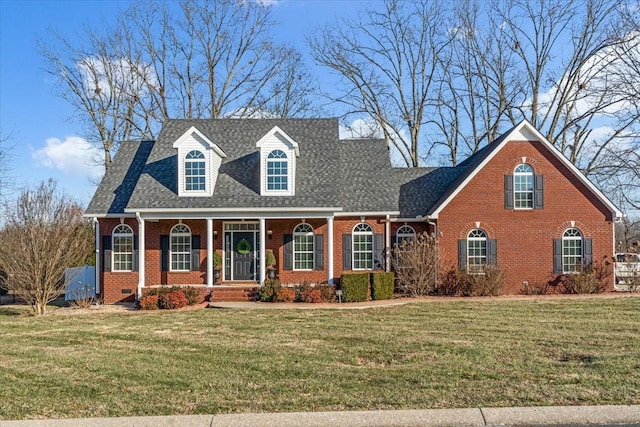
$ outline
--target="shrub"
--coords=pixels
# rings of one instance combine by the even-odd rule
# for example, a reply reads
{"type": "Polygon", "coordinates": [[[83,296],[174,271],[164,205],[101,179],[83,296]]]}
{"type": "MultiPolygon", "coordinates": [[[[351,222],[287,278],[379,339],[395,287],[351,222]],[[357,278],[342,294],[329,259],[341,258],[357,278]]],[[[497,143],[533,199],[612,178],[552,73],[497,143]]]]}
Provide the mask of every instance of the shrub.
{"type": "Polygon", "coordinates": [[[305,280],[302,284],[294,285],[293,287],[295,294],[295,301],[300,302],[305,302],[304,299],[305,294],[311,289],[311,285],[307,282],[305,280]]]}
{"type": "Polygon", "coordinates": [[[193,305],[197,304],[201,301],[200,296],[200,294],[197,288],[191,287],[186,287],[181,289],[181,291],[185,296],[188,305],[193,305]]]}
{"type": "Polygon", "coordinates": [[[310,287],[306,289],[302,293],[301,297],[301,301],[307,303],[319,303],[323,302],[322,298],[322,294],[321,290],[314,287],[310,287]]]}
{"type": "Polygon", "coordinates": [[[281,288],[281,284],[279,280],[275,279],[268,279],[264,281],[263,285],[259,287],[257,292],[259,300],[263,302],[271,302],[275,301],[277,293],[281,288]]]}
{"type": "Polygon", "coordinates": [[[444,295],[459,296],[495,296],[501,294],[505,279],[503,271],[496,267],[488,266],[485,269],[483,274],[471,274],[464,270],[458,270],[452,266],[444,275],[441,281],[439,292],[444,295]]]}
{"type": "Polygon", "coordinates": [[[522,288],[521,294],[528,295],[544,295],[549,292],[549,288],[551,284],[548,281],[543,283],[530,283],[522,288]]]}
{"type": "Polygon", "coordinates": [[[437,239],[427,233],[422,233],[417,235],[415,240],[405,240],[393,249],[392,265],[396,274],[398,290],[406,294],[413,296],[420,296],[431,295],[436,292],[437,280],[437,272],[442,254],[438,250],[437,243],[437,239]]]}
{"type": "Polygon", "coordinates": [[[172,291],[164,294],[158,297],[158,304],[160,308],[165,309],[174,309],[181,308],[187,306],[187,300],[184,293],[180,291],[172,291]]]}
{"type": "Polygon", "coordinates": [[[139,302],[139,306],[140,310],[156,310],[159,308],[158,301],[158,296],[156,295],[147,295],[140,298],[139,302]]]}
{"type": "Polygon", "coordinates": [[[368,300],[369,282],[369,274],[360,274],[348,273],[341,276],[340,282],[343,293],[343,302],[355,302],[366,301],[368,300]]]}
{"type": "Polygon", "coordinates": [[[320,284],[316,285],[315,289],[319,290],[321,295],[321,301],[323,302],[332,303],[337,301],[337,297],[335,291],[336,288],[332,285],[326,284],[320,284]]]}
{"type": "Polygon", "coordinates": [[[275,301],[278,302],[294,302],[295,298],[295,290],[289,287],[281,287],[276,293],[275,297],[275,301]]]}
{"type": "Polygon", "coordinates": [[[601,262],[594,262],[593,264],[583,266],[582,271],[572,274],[561,275],[560,282],[563,286],[564,292],[570,294],[590,294],[603,292],[607,280],[611,274],[611,268],[610,264],[606,259],[601,262]]]}
{"type": "Polygon", "coordinates": [[[388,272],[378,272],[374,273],[371,273],[371,294],[373,300],[378,300],[389,299],[393,298],[394,282],[394,273],[388,272]]]}

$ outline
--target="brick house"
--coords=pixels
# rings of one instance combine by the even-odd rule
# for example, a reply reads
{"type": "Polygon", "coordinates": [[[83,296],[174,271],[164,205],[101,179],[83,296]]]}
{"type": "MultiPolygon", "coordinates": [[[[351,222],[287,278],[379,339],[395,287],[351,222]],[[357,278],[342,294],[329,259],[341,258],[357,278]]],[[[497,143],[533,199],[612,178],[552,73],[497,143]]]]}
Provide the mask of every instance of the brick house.
{"type": "Polygon", "coordinates": [[[574,271],[577,266],[613,255],[614,221],[623,214],[526,120],[519,124],[457,166],[433,168],[392,168],[384,140],[339,140],[337,119],[223,119],[219,120],[167,120],[156,141],[123,142],[84,215],[93,218],[96,228],[96,288],[108,304],[137,298],[147,288],[165,285],[197,285],[203,294],[221,300],[259,285],[271,270],[266,266],[267,252],[275,254],[277,275],[283,283],[336,283],[343,272],[389,269],[389,253],[395,242],[425,231],[436,235],[446,264],[479,271],[486,265],[496,265],[506,273],[506,293],[519,293],[524,283],[547,282],[553,275],[574,271]],[[213,265],[218,252],[221,266],[213,265]]]}

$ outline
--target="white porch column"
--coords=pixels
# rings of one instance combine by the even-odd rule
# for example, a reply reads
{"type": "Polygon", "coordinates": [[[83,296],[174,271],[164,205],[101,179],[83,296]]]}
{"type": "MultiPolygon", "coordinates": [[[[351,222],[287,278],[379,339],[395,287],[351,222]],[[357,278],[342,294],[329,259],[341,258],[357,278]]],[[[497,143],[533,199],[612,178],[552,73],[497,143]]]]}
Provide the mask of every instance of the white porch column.
{"type": "Polygon", "coordinates": [[[206,242],[207,246],[207,287],[212,287],[214,282],[213,256],[214,252],[213,241],[213,218],[207,218],[207,238],[206,242]]]}
{"type": "Polygon", "coordinates": [[[259,232],[260,246],[259,256],[260,262],[259,267],[259,271],[260,285],[266,278],[266,223],[265,218],[259,218],[259,232]]]}
{"type": "Polygon", "coordinates": [[[100,231],[100,226],[97,218],[93,217],[92,222],[94,223],[95,237],[95,290],[97,296],[100,292],[100,281],[101,261],[100,244],[101,240],[100,231]]]}
{"type": "Polygon", "coordinates": [[[327,270],[328,272],[328,283],[333,285],[334,281],[333,279],[334,273],[334,226],[333,217],[327,217],[327,240],[328,262],[327,270]]]}
{"type": "Polygon", "coordinates": [[[138,221],[138,243],[138,271],[139,277],[137,295],[139,299],[142,295],[142,289],[145,285],[145,222],[141,217],[139,213],[136,213],[136,217],[138,221]]]}
{"type": "Polygon", "coordinates": [[[386,236],[385,241],[386,248],[385,249],[385,271],[388,272],[390,271],[390,249],[391,245],[390,222],[390,217],[388,214],[386,217],[385,228],[385,232],[386,236]]]}

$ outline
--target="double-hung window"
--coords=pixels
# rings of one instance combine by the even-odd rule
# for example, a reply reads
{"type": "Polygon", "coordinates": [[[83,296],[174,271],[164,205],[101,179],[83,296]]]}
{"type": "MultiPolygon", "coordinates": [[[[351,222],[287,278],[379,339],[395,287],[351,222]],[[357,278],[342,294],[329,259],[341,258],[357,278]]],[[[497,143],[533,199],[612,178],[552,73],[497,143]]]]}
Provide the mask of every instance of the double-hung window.
{"type": "Polygon", "coordinates": [[[133,231],[127,224],[121,224],[114,228],[112,235],[112,253],[113,261],[112,266],[112,271],[133,271],[133,254],[134,250],[133,245],[133,231]]]}
{"type": "Polygon", "coordinates": [[[272,150],[267,157],[267,191],[275,191],[288,190],[288,164],[287,155],[281,150],[272,150]]]}
{"type": "Polygon", "coordinates": [[[203,153],[197,150],[188,152],[185,158],[185,191],[206,191],[206,175],[205,158],[203,153]]]}
{"type": "Polygon", "coordinates": [[[294,229],[293,236],[293,250],[294,264],[293,266],[294,270],[314,270],[314,229],[308,224],[304,223],[299,225],[294,229]]]}
{"type": "Polygon", "coordinates": [[[191,232],[188,226],[181,224],[177,224],[172,229],[170,235],[171,271],[187,271],[191,270],[191,232]]]}
{"type": "Polygon", "coordinates": [[[564,233],[562,239],[562,273],[572,273],[581,271],[583,262],[583,237],[581,231],[575,228],[569,228],[564,233]]]}
{"type": "Polygon", "coordinates": [[[467,239],[467,270],[471,273],[483,273],[487,263],[487,235],[485,231],[480,229],[474,229],[469,232],[467,239]]]}
{"type": "Polygon", "coordinates": [[[352,251],[353,255],[353,261],[352,265],[354,270],[369,270],[373,269],[373,229],[369,224],[363,223],[358,223],[354,228],[352,233],[353,249],[352,251]]]}
{"type": "Polygon", "coordinates": [[[534,191],[534,177],[533,168],[527,164],[520,164],[515,168],[513,177],[514,181],[514,209],[533,209],[534,191]]]}

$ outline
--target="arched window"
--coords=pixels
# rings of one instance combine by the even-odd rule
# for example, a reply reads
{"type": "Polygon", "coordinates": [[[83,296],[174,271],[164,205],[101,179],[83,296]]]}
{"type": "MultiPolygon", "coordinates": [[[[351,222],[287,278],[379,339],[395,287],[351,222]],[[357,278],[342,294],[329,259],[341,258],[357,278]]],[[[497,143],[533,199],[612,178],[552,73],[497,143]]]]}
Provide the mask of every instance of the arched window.
{"type": "Polygon", "coordinates": [[[399,245],[404,241],[408,240],[412,241],[416,239],[416,233],[413,227],[406,225],[404,225],[397,229],[396,236],[396,244],[399,245]]]}
{"type": "Polygon", "coordinates": [[[562,239],[562,273],[572,273],[581,271],[583,262],[583,237],[581,231],[575,228],[569,228],[564,233],[562,239]]]}
{"type": "Polygon", "coordinates": [[[124,224],[120,224],[113,229],[112,236],[112,257],[113,255],[112,271],[132,271],[133,267],[133,232],[130,226],[124,224]]]}
{"type": "Polygon", "coordinates": [[[514,181],[514,209],[533,209],[534,191],[534,172],[532,167],[527,164],[520,164],[515,168],[513,177],[514,181]]]}
{"type": "Polygon", "coordinates": [[[193,150],[188,153],[185,158],[185,191],[206,191],[206,186],[205,157],[203,153],[197,150],[193,150]]]}
{"type": "Polygon", "coordinates": [[[180,223],[175,225],[172,229],[170,235],[171,271],[189,271],[191,268],[191,232],[188,226],[180,223]]]}
{"type": "Polygon", "coordinates": [[[305,223],[302,223],[295,227],[293,234],[293,240],[294,270],[313,270],[314,266],[314,232],[313,227],[305,223]]]}
{"type": "Polygon", "coordinates": [[[286,154],[281,150],[274,150],[267,156],[267,190],[288,190],[288,163],[286,154]]]}
{"type": "Polygon", "coordinates": [[[487,235],[485,231],[481,229],[472,229],[467,236],[467,271],[470,273],[483,273],[487,264],[487,235]]]}
{"type": "Polygon", "coordinates": [[[354,270],[369,270],[373,269],[373,229],[368,223],[357,223],[352,232],[352,241],[353,247],[352,251],[353,255],[353,260],[352,265],[354,270]]]}

